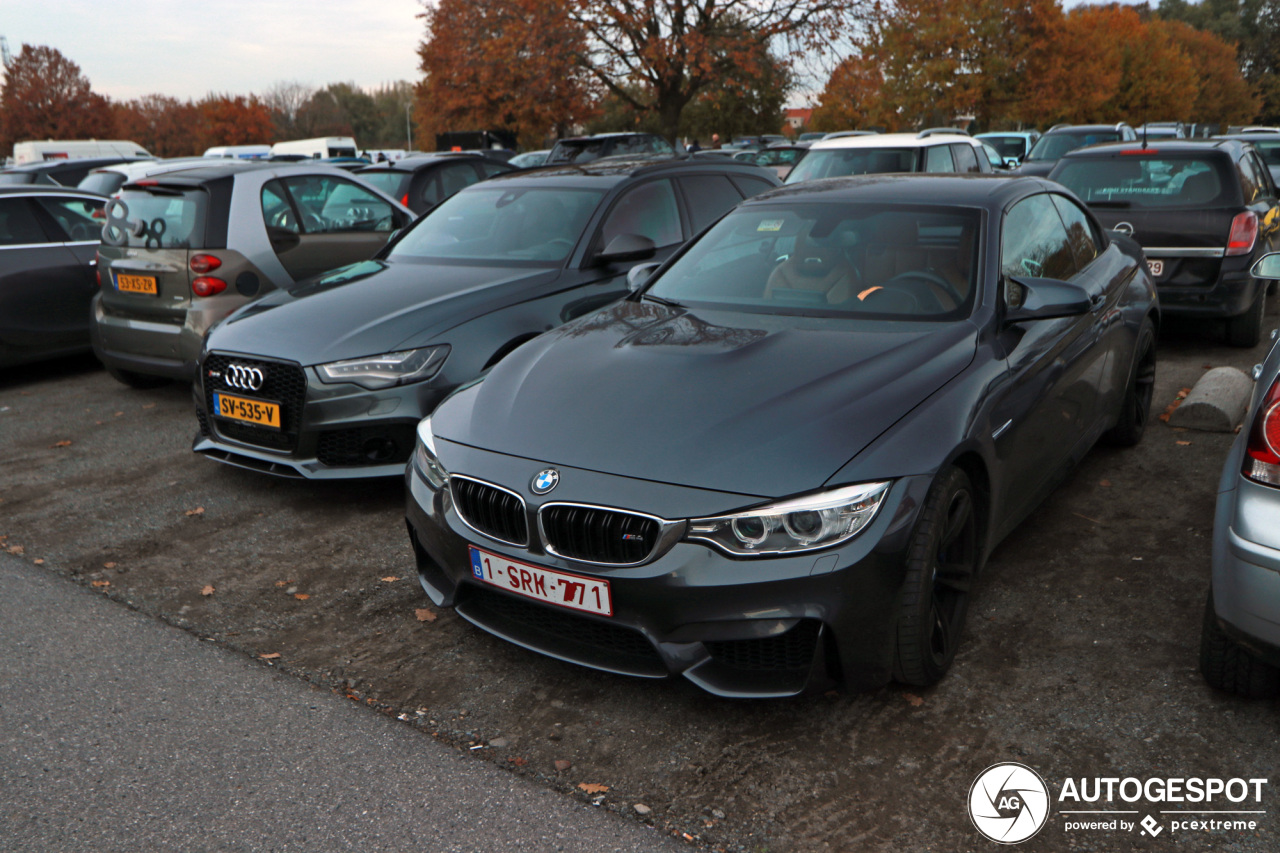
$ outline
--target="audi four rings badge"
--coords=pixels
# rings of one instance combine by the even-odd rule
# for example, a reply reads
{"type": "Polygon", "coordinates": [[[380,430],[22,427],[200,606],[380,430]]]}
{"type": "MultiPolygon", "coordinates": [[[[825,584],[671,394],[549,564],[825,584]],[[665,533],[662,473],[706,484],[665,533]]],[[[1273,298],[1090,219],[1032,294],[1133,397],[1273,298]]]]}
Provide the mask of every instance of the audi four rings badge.
{"type": "Polygon", "coordinates": [[[265,377],[264,371],[260,368],[243,365],[231,364],[226,369],[224,381],[228,386],[236,389],[257,391],[262,387],[265,377]]]}

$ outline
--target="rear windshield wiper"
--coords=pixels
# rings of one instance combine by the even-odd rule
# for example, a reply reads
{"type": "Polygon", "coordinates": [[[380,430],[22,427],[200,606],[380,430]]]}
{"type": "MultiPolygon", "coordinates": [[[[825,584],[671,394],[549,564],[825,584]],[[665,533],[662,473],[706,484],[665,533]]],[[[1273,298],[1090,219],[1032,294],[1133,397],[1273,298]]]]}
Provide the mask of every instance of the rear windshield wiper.
{"type": "Polygon", "coordinates": [[[1104,200],[1100,201],[1092,201],[1088,203],[1091,207],[1123,209],[1132,207],[1132,202],[1128,201],[1112,200],[1104,200]]]}

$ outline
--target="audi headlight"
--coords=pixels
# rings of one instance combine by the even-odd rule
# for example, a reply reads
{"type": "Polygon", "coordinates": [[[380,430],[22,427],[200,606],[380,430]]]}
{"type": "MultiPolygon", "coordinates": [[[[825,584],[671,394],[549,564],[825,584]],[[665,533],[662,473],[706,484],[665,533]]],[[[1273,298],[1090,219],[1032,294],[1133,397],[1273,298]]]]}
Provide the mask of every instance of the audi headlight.
{"type": "Polygon", "coordinates": [[[443,364],[450,350],[449,345],[440,345],[318,365],[316,369],[322,381],[328,383],[353,383],[371,390],[376,390],[429,379],[437,373],[443,364]]]}
{"type": "Polygon", "coordinates": [[[829,547],[851,539],[871,522],[888,491],[890,482],[876,482],[840,488],[728,515],[690,520],[686,539],[710,543],[734,555],[753,556],[793,553],[829,547]]]}
{"type": "Polygon", "coordinates": [[[430,417],[425,417],[419,424],[417,428],[417,440],[413,459],[415,467],[424,479],[437,491],[443,488],[448,480],[448,473],[438,459],[435,446],[430,417]]]}

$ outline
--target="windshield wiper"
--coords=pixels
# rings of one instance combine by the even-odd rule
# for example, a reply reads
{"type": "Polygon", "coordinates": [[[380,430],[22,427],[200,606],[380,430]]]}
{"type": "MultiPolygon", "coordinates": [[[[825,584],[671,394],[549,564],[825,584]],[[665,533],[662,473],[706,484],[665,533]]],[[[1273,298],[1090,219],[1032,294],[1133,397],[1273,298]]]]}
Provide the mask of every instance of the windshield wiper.
{"type": "Polygon", "coordinates": [[[654,296],[648,293],[643,293],[641,299],[647,301],[652,301],[665,306],[680,308],[684,307],[682,304],[676,301],[660,297],[654,296]]]}

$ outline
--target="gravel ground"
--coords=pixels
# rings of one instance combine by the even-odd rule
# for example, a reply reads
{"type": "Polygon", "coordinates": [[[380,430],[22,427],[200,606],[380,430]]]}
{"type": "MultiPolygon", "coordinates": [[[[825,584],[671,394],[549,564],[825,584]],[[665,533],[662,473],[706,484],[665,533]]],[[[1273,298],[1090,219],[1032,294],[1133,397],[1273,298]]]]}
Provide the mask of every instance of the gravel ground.
{"type": "MultiPolygon", "coordinates": [[[[1067,777],[1207,777],[1276,779],[1276,705],[1229,698],[1207,689],[1196,669],[1201,615],[1207,588],[1214,491],[1231,435],[1180,431],[1156,421],[1136,450],[1095,449],[1059,490],[996,550],[979,585],[962,649],[948,678],[928,691],[891,687],[869,694],[833,693],[784,701],[746,702],[714,698],[683,682],[649,682],[602,674],[541,657],[505,643],[430,605],[416,583],[399,481],[323,484],[277,480],[219,465],[189,452],[195,423],[188,389],[129,390],[111,380],[88,358],[0,371],[0,547],[142,611],[377,709],[472,755],[709,848],[739,851],[991,851],[969,820],[964,803],[975,777],[993,762],[1018,761],[1039,771],[1055,796],[1067,777]]],[[[1057,801],[1046,826],[1024,849],[1273,851],[1280,845],[1275,816],[1258,814],[1254,831],[1067,830],[1057,801]]],[[[1251,367],[1266,351],[1223,347],[1212,327],[1171,326],[1162,333],[1155,407],[1162,409],[1211,366],[1251,367]]],[[[1191,806],[1137,802],[1128,820],[1191,806]]],[[[1235,807],[1269,811],[1273,793],[1267,785],[1261,805],[1235,807]]]]}

